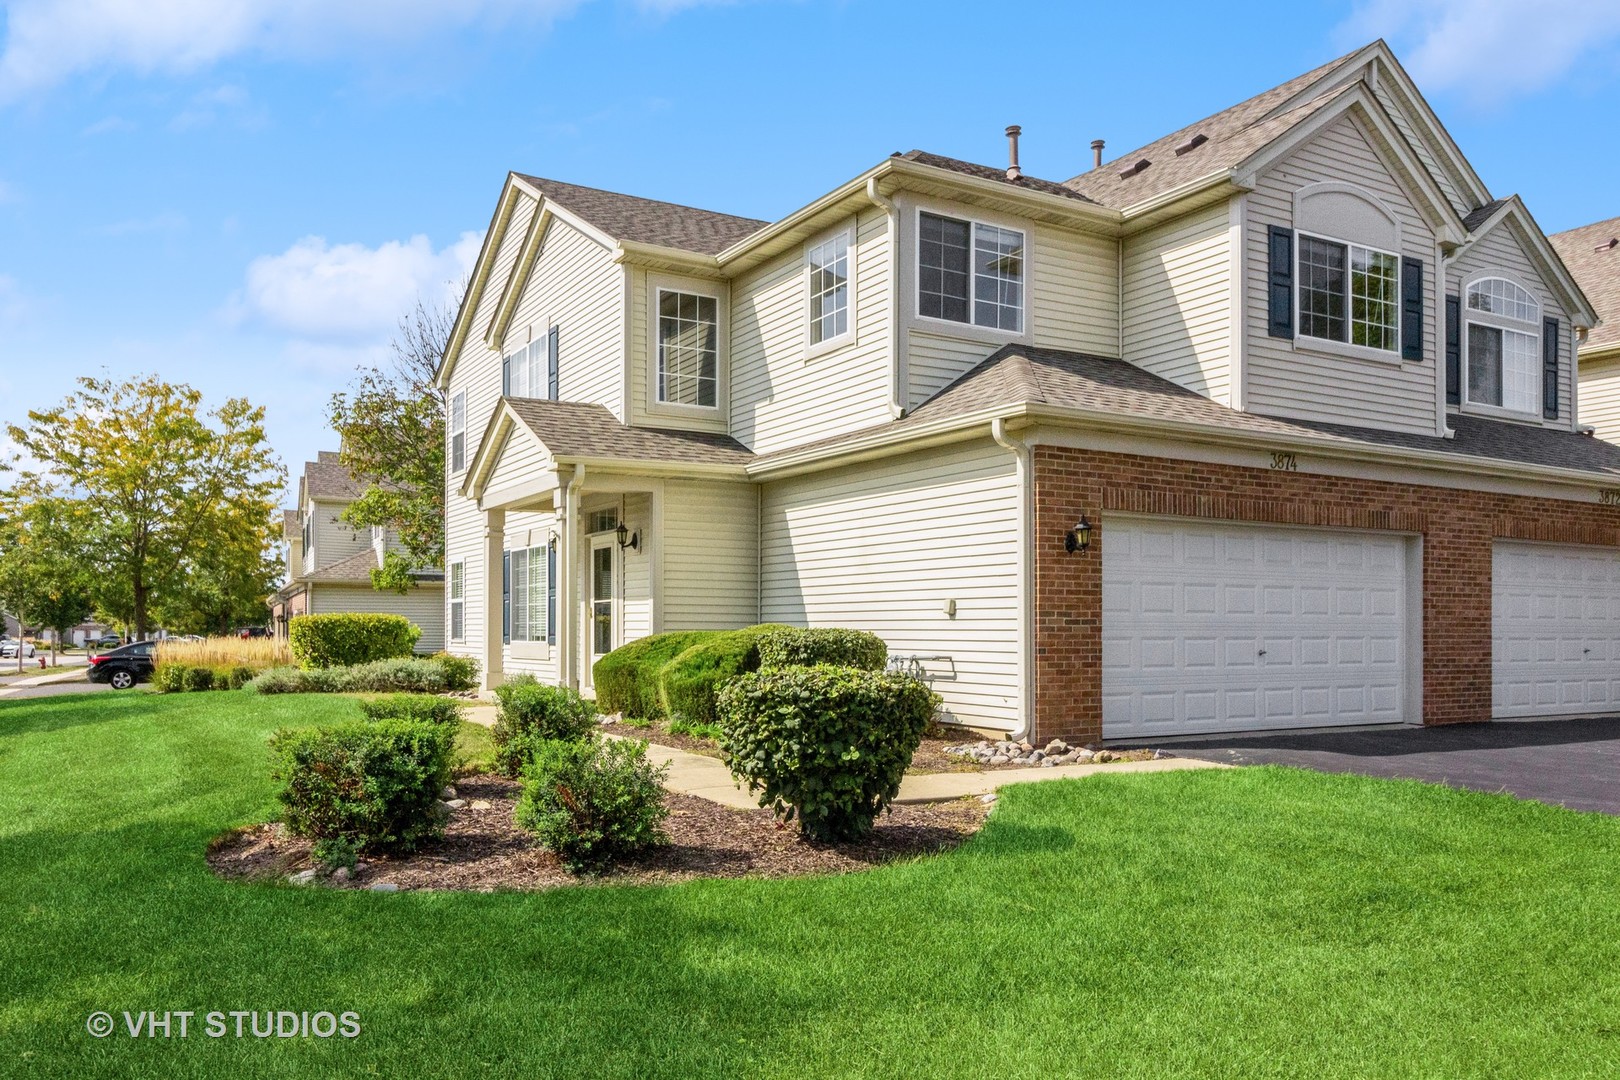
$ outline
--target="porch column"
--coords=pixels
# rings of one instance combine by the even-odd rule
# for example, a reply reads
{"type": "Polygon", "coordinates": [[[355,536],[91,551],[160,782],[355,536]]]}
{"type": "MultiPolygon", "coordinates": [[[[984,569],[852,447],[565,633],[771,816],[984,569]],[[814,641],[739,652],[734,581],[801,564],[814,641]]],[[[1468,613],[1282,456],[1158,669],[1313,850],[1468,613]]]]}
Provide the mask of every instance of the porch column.
{"type": "Polygon", "coordinates": [[[506,514],[504,510],[484,510],[484,524],[483,627],[479,637],[485,689],[492,689],[504,682],[503,659],[503,593],[502,584],[505,523],[506,514]]]}

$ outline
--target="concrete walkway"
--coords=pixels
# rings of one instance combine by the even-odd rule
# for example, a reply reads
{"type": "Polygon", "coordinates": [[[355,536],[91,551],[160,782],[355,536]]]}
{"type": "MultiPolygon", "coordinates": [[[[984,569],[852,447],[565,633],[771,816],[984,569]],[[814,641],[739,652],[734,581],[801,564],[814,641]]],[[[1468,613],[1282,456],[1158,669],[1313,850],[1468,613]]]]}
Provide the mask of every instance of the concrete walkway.
{"type": "Polygon", "coordinates": [[[0,697],[29,688],[76,680],[87,683],[86,668],[80,667],[74,670],[54,673],[9,682],[0,688],[0,697]]]}

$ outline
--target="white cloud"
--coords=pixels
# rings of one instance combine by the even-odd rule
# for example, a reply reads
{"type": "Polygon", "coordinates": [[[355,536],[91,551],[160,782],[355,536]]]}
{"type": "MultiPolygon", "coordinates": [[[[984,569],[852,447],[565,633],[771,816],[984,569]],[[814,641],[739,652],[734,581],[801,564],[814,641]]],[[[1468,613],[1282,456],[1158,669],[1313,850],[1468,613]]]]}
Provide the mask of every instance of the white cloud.
{"type": "Polygon", "coordinates": [[[1520,0],[1365,0],[1339,29],[1340,39],[1357,44],[1378,36],[1390,39],[1420,88],[1457,90],[1482,105],[1492,104],[1554,84],[1591,54],[1620,39],[1620,5],[1613,0],[1541,0],[1529,5],[1520,0]]]}
{"type": "Polygon", "coordinates": [[[305,237],[281,254],[257,257],[248,267],[243,289],[234,295],[226,313],[236,321],[255,320],[311,343],[341,345],[386,341],[419,299],[431,304],[458,302],[462,284],[476,258],[482,238],[480,233],[466,232],[454,243],[436,251],[426,236],[417,235],[404,242],[389,241],[374,248],[355,243],[331,245],[322,237],[305,237]]]}

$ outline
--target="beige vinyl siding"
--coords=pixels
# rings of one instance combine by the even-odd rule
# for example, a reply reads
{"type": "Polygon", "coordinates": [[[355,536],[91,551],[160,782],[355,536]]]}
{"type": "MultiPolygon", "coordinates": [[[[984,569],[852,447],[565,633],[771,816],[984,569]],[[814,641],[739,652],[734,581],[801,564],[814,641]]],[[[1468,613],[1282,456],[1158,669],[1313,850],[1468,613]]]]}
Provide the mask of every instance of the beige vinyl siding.
{"type": "Polygon", "coordinates": [[[907,409],[914,409],[985,359],[995,348],[981,341],[951,337],[914,328],[908,335],[909,387],[907,409]]]}
{"type": "Polygon", "coordinates": [[[1308,184],[1329,181],[1355,184],[1377,197],[1399,220],[1402,250],[1393,254],[1423,260],[1427,284],[1436,272],[1434,235],[1355,119],[1346,115],[1261,176],[1248,198],[1246,365],[1245,409],[1251,412],[1429,435],[1436,427],[1437,318],[1430,288],[1426,287],[1423,362],[1400,362],[1398,350],[1386,360],[1358,358],[1312,351],[1309,337],[1291,341],[1268,336],[1268,225],[1292,228],[1294,192],[1308,184]]]}
{"type": "MultiPolygon", "coordinates": [[[[730,434],[760,454],[889,420],[890,368],[889,275],[890,259],[887,214],[874,208],[859,215],[852,252],[854,286],[852,335],[847,343],[807,357],[807,282],[803,247],[797,247],[733,282],[730,333],[731,365],[730,434]]],[[[643,326],[631,340],[639,343],[648,340],[643,326]]]]}
{"type": "MultiPolygon", "coordinates": [[[[530,197],[519,192],[510,225],[495,254],[488,285],[482,293],[463,348],[450,379],[446,401],[461,392],[467,393],[467,457],[469,465],[501,394],[501,360],[499,352],[487,346],[484,337],[526,235],[536,204],[530,197]]],[[[451,652],[481,658],[484,641],[484,594],[487,577],[483,546],[484,517],[474,501],[458,494],[466,473],[452,471],[447,451],[445,623],[448,627],[448,576],[450,563],[458,559],[465,560],[465,641],[446,643],[451,652]]]]}
{"type": "Polygon", "coordinates": [[[646,636],[652,632],[652,616],[650,530],[650,496],[637,494],[624,497],[621,519],[629,531],[640,534],[641,545],[638,551],[627,548],[620,550],[621,586],[621,645],[646,636]]]}
{"type": "Polygon", "coordinates": [[[670,479],[665,484],[662,506],[663,526],[660,546],[662,591],[661,631],[740,628],[758,622],[758,487],[752,484],[670,479]]]}
{"type": "Polygon", "coordinates": [[[1462,216],[1474,209],[1460,193],[1448,170],[1442,169],[1435,155],[1426,141],[1418,136],[1412,117],[1395,103],[1395,99],[1388,86],[1381,80],[1376,80],[1372,83],[1374,94],[1397,129],[1428,172],[1458,215],[1462,216]]]}
{"type": "MultiPolygon", "coordinates": [[[[1572,428],[1571,392],[1574,349],[1573,328],[1568,314],[1545,283],[1535,265],[1527,255],[1516,221],[1505,220],[1464,249],[1459,258],[1448,264],[1446,276],[1446,294],[1462,297],[1461,290],[1465,281],[1497,271],[1527,287],[1542,307],[1541,318],[1559,318],[1561,347],[1559,389],[1559,418],[1542,421],[1544,426],[1563,429],[1572,428]]],[[[1462,362],[1464,385],[1466,390],[1467,340],[1464,327],[1462,362]]],[[[1585,420],[1588,409],[1583,390],[1580,408],[1585,420]]],[[[1462,316],[1465,327],[1468,315],[1465,299],[1462,316]]],[[[1535,331],[1539,345],[1541,334],[1539,319],[1535,331]]]]}
{"type": "Polygon", "coordinates": [[[486,494],[495,493],[533,480],[537,474],[545,471],[548,463],[546,453],[538,440],[526,428],[515,426],[506,438],[490,474],[485,488],[486,494]]]}
{"type": "Polygon", "coordinates": [[[312,551],[305,559],[306,568],[312,572],[362,552],[371,546],[370,530],[357,531],[340,520],[342,513],[350,503],[331,501],[316,501],[311,504],[312,551]]]}
{"type": "Polygon", "coordinates": [[[1018,722],[1018,544],[1017,482],[1013,455],[986,440],[769,483],[763,488],[761,619],[797,625],[853,627],[879,634],[895,655],[948,655],[952,663],[928,662],[925,669],[936,676],[954,669],[956,677],[932,682],[950,714],[960,722],[997,729],[1014,730],[1018,722]],[[944,610],[951,599],[957,604],[954,619],[944,610]]]}
{"type": "MultiPolygon", "coordinates": [[[[623,397],[624,353],[622,327],[623,267],[615,263],[607,249],[566,222],[553,217],[548,225],[508,330],[503,352],[545,339],[551,325],[559,326],[559,394],[562,400],[603,403],[623,421],[625,415],[623,397]]],[[[530,397],[544,397],[543,386],[540,392],[531,391],[530,397]]]]}
{"type": "Polygon", "coordinates": [[[374,613],[403,615],[423,631],[414,652],[425,655],[441,651],[445,648],[445,620],[444,587],[438,583],[420,585],[404,595],[374,589],[364,585],[344,585],[315,583],[312,587],[312,613],[374,613]]]}
{"type": "Polygon", "coordinates": [[[1123,310],[1125,358],[1147,370],[1223,404],[1230,404],[1230,356],[1232,305],[1230,215],[1226,204],[1221,204],[1126,239],[1123,250],[1123,310]]]}
{"type": "Polygon", "coordinates": [[[1578,404],[1580,424],[1594,426],[1597,437],[1620,443],[1620,356],[1601,362],[1581,361],[1578,404]]]}

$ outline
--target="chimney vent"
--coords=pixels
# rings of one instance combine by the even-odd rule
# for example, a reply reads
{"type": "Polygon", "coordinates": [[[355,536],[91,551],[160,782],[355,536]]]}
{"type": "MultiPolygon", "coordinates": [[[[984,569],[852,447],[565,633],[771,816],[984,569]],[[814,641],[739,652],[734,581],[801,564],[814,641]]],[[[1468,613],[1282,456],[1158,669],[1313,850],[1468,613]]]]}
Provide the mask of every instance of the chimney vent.
{"type": "Polygon", "coordinates": [[[1021,127],[1017,125],[1010,125],[1005,130],[1009,144],[1009,166],[1006,173],[1008,181],[1015,181],[1021,178],[1022,174],[1019,162],[1019,138],[1021,134],[1021,127]]]}
{"type": "Polygon", "coordinates": [[[1103,159],[1103,152],[1105,145],[1104,139],[1096,139],[1091,142],[1091,148],[1094,154],[1094,168],[1102,167],[1103,159]]]}
{"type": "Polygon", "coordinates": [[[1612,238],[1605,243],[1597,245],[1593,250],[1600,252],[1611,250],[1620,245],[1620,238],[1612,238]]]}
{"type": "Polygon", "coordinates": [[[1201,132],[1192,136],[1175,147],[1174,151],[1177,156],[1181,156],[1198,148],[1208,141],[1208,137],[1201,132]]]}
{"type": "Polygon", "coordinates": [[[1128,179],[1137,175],[1150,166],[1152,160],[1143,158],[1119,171],[1119,176],[1123,179],[1128,179]]]}

